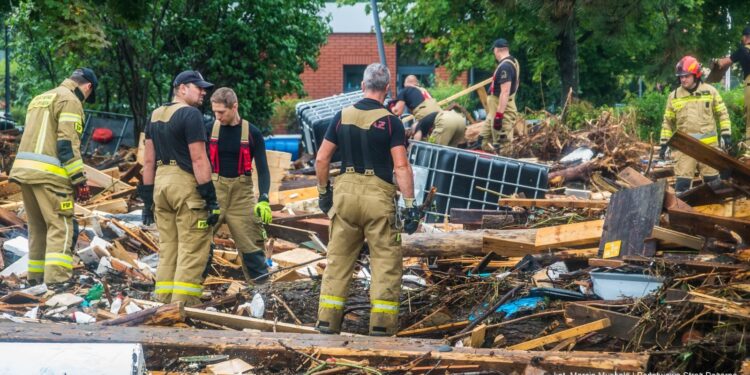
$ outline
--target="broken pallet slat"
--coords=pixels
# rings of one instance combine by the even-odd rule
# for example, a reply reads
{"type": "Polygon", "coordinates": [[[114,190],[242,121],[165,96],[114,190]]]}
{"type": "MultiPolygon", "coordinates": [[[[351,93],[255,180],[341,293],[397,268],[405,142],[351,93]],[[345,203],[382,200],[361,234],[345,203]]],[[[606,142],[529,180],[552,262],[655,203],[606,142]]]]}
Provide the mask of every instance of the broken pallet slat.
{"type": "Polygon", "coordinates": [[[700,235],[708,237],[714,237],[721,240],[733,240],[730,236],[716,228],[717,225],[733,231],[741,235],[747,242],[750,231],[750,220],[710,215],[704,214],[697,212],[691,212],[675,209],[668,210],[670,226],[687,232],[696,235],[700,235]]]}
{"type": "MultiPolygon", "coordinates": [[[[441,361],[442,365],[454,364],[477,365],[484,369],[503,370],[507,372],[524,370],[525,365],[533,362],[546,369],[629,371],[645,371],[650,355],[646,353],[619,353],[580,351],[572,352],[532,352],[511,350],[454,348],[448,353],[438,349],[444,344],[441,340],[411,339],[384,337],[353,337],[333,335],[261,332],[254,333],[220,330],[204,330],[156,327],[149,328],[90,325],[57,325],[30,323],[25,324],[0,322],[0,342],[140,343],[148,350],[168,350],[175,355],[193,355],[198,352],[209,350],[217,354],[239,352],[252,356],[293,355],[283,345],[311,355],[316,352],[322,356],[345,357],[351,360],[374,359],[402,364],[404,360],[416,359],[431,352],[430,361],[441,361]]],[[[170,360],[174,356],[164,356],[163,361],[170,360]]]]}
{"type": "Polygon", "coordinates": [[[599,320],[545,336],[534,339],[508,347],[509,350],[529,350],[548,344],[574,337],[583,335],[591,332],[600,330],[608,327],[612,324],[608,318],[604,318],[599,320]]]}
{"type": "Polygon", "coordinates": [[[499,198],[499,205],[504,206],[536,207],[547,208],[551,207],[566,208],[579,208],[606,209],[609,202],[605,200],[575,199],[530,199],[508,198],[499,198]]]}
{"type": "Polygon", "coordinates": [[[504,256],[520,256],[537,253],[556,248],[597,244],[602,236],[603,220],[596,220],[583,222],[546,227],[537,229],[509,230],[487,232],[483,237],[483,249],[486,253],[491,251],[504,256]]]}

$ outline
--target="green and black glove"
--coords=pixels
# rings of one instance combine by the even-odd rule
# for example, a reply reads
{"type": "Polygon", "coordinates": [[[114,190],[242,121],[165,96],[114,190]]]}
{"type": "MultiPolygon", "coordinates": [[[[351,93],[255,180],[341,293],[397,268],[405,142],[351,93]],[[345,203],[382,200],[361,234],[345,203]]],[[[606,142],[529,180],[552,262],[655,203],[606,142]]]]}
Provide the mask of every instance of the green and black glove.
{"type": "Polygon", "coordinates": [[[214,226],[218,222],[221,211],[218,202],[215,189],[213,182],[210,181],[208,182],[197,186],[197,190],[206,203],[206,208],[208,211],[208,217],[206,221],[209,226],[214,226]]]}

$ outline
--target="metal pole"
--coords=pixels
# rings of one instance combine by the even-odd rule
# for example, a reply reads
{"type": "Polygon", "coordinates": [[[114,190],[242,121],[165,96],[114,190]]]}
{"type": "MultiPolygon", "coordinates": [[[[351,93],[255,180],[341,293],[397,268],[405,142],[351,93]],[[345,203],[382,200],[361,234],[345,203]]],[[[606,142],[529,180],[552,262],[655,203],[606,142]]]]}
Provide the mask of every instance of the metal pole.
{"type": "Polygon", "coordinates": [[[383,38],[380,24],[378,7],[377,4],[377,0],[370,0],[372,11],[377,42],[378,47],[378,51],[381,64],[387,66],[383,38]]]}
{"type": "Polygon", "coordinates": [[[5,44],[5,112],[4,114],[6,122],[11,120],[10,109],[10,60],[9,37],[9,27],[6,23],[5,27],[5,36],[4,40],[5,44]]]}

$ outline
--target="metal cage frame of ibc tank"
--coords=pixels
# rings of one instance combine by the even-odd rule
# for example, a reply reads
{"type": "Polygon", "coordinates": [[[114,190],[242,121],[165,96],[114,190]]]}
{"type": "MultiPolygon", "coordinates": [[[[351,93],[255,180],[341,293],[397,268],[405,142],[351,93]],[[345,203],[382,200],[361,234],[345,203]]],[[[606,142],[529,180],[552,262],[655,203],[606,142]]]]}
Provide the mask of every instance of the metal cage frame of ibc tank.
{"type": "Polygon", "coordinates": [[[348,106],[352,105],[363,98],[363,91],[357,91],[306,102],[297,103],[295,107],[295,113],[301,125],[303,137],[303,145],[306,153],[315,155],[322,140],[316,139],[314,128],[314,124],[320,121],[330,121],[335,115],[339,111],[348,106]]]}
{"type": "MultiPolygon", "coordinates": [[[[499,192],[507,195],[523,191],[527,198],[543,198],[548,189],[548,178],[549,166],[483,153],[418,141],[411,141],[409,146],[408,155],[411,165],[428,169],[428,173],[425,191],[434,186],[436,177],[440,174],[450,175],[450,184],[447,192],[439,187],[436,193],[435,202],[441,197],[446,197],[444,212],[428,210],[427,221],[441,220],[449,216],[449,209],[454,208],[499,209],[498,198],[495,194],[483,191],[481,200],[472,198],[471,193],[467,196],[459,196],[454,194],[454,185],[457,177],[469,179],[472,187],[480,186],[486,189],[492,184],[500,184],[499,192]],[[509,166],[517,168],[518,172],[515,181],[493,180],[491,176],[495,165],[494,161],[498,161],[504,164],[503,177],[508,173],[509,166]],[[474,159],[472,174],[457,170],[460,156],[474,159]],[[451,169],[442,169],[437,166],[443,153],[451,153],[455,155],[451,169]],[[533,185],[524,185],[520,179],[524,171],[529,171],[533,174],[534,168],[538,171],[533,185]],[[477,175],[481,159],[490,161],[487,173],[483,175],[477,175]],[[417,160],[421,150],[428,153],[428,157],[417,160]],[[451,206],[456,201],[465,201],[465,204],[451,206]],[[475,207],[470,206],[474,203],[475,207]]],[[[474,187],[468,190],[473,191],[474,187]]]]}

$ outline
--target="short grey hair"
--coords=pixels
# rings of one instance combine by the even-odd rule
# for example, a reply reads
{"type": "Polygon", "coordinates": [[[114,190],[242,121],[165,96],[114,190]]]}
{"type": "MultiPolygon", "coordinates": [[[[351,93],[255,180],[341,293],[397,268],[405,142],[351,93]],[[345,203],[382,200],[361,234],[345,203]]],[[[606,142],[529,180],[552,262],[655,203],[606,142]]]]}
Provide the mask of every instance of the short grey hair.
{"type": "Polygon", "coordinates": [[[364,89],[369,90],[382,92],[386,91],[387,87],[390,82],[390,71],[385,65],[378,63],[373,63],[368,65],[364,72],[363,79],[364,89]]]}

